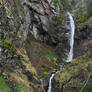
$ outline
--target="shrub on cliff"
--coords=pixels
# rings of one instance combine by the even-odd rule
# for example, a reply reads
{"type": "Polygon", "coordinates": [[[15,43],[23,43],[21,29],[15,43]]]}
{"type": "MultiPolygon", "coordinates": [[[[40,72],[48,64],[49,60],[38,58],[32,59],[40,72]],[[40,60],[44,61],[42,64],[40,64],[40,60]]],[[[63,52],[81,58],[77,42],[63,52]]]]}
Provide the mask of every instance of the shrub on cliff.
{"type": "Polygon", "coordinates": [[[89,19],[89,14],[86,12],[80,12],[77,16],[76,18],[77,22],[82,23],[86,21],[87,21],[88,17],[89,19]]]}

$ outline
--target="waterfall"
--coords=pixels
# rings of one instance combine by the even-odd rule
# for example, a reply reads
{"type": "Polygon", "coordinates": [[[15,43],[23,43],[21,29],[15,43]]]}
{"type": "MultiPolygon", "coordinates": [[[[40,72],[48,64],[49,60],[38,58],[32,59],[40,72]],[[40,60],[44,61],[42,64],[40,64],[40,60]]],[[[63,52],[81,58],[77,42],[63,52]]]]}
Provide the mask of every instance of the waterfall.
{"type": "MultiPolygon", "coordinates": [[[[71,29],[70,34],[70,51],[68,55],[67,62],[71,62],[73,57],[73,52],[74,38],[75,28],[75,24],[71,13],[67,12],[68,16],[69,14],[70,24],[71,29]]],[[[59,73],[62,69],[62,64],[60,70],[53,74],[51,76],[49,80],[49,86],[47,92],[51,92],[52,86],[52,81],[55,75],[59,73]]]]}
{"type": "Polygon", "coordinates": [[[60,65],[60,70],[55,73],[52,74],[49,80],[49,86],[47,92],[51,92],[52,86],[52,80],[56,74],[57,74],[61,71],[62,67],[62,65],[60,65]]]}
{"type": "Polygon", "coordinates": [[[75,24],[71,13],[67,12],[68,16],[69,14],[70,24],[71,29],[70,34],[70,49],[66,63],[67,62],[71,62],[73,57],[73,52],[74,40],[75,27],[75,24]]]}
{"type": "Polygon", "coordinates": [[[60,65],[60,69],[56,72],[52,74],[49,80],[49,86],[47,92],[53,92],[51,91],[52,87],[52,80],[56,74],[58,74],[62,69],[62,65],[60,65]]]}
{"type": "Polygon", "coordinates": [[[52,79],[54,78],[55,74],[52,74],[49,80],[49,87],[47,92],[51,92],[52,84],[52,79]]]}

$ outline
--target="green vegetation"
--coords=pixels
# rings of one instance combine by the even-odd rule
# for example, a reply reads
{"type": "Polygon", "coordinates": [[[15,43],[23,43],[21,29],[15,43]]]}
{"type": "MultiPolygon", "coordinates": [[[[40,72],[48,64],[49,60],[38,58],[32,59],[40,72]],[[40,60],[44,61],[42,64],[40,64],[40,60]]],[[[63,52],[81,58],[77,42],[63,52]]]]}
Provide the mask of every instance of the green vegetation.
{"type": "Polygon", "coordinates": [[[77,58],[73,60],[71,64],[69,64],[66,68],[61,71],[61,73],[58,73],[60,74],[55,77],[56,81],[57,81],[61,84],[66,83],[68,79],[69,80],[72,76],[73,77],[81,73],[80,72],[84,73],[82,72],[89,73],[90,74],[92,70],[92,55],[91,57],[92,53],[88,53],[90,54],[87,54],[83,56],[77,58]]]}
{"type": "Polygon", "coordinates": [[[87,87],[87,91],[85,92],[92,92],[92,85],[88,85],[87,87]]]}
{"type": "Polygon", "coordinates": [[[89,19],[89,14],[86,12],[80,12],[77,17],[77,19],[76,17],[77,22],[82,23],[86,21],[87,21],[88,17],[89,19]]]}
{"type": "Polygon", "coordinates": [[[51,74],[48,72],[42,72],[42,76],[49,76],[51,74]]]}
{"type": "Polygon", "coordinates": [[[28,88],[23,85],[23,84],[18,82],[16,85],[18,87],[17,92],[30,92],[28,88]]]}
{"type": "Polygon", "coordinates": [[[24,9],[23,4],[22,6],[21,0],[17,0],[15,1],[18,11],[22,13],[20,14],[23,16],[25,16],[24,9]]]}
{"type": "Polygon", "coordinates": [[[88,4],[87,11],[81,12],[80,11],[76,18],[77,22],[82,23],[87,21],[92,20],[91,18],[92,16],[92,1],[88,4]]]}
{"type": "MultiPolygon", "coordinates": [[[[29,0],[30,6],[32,2],[32,10],[27,8],[27,7],[22,5],[23,1],[21,0],[0,0],[0,29],[1,29],[0,38],[1,51],[0,60],[0,70],[1,74],[0,79],[0,92],[13,92],[14,89],[14,92],[43,92],[44,90],[41,79],[46,76],[47,77],[56,72],[57,70],[56,71],[57,65],[58,67],[60,62],[60,64],[63,62],[58,60],[59,58],[55,50],[55,49],[59,48],[59,44],[61,44],[61,43],[66,45],[65,49],[67,46],[68,41],[65,33],[69,32],[66,26],[67,25],[69,24],[69,19],[66,13],[67,11],[75,13],[76,21],[76,25],[80,26],[80,28],[83,29],[84,26],[87,27],[87,34],[89,34],[89,30],[91,27],[87,25],[83,22],[89,22],[87,21],[92,20],[92,0],[90,3],[87,7],[83,5],[88,4],[84,1],[84,3],[79,2],[78,1],[78,5],[80,3],[80,5],[73,6],[72,4],[76,5],[75,4],[75,0],[51,0],[51,3],[55,6],[51,8],[45,0],[41,2],[40,1],[42,0],[36,1],[29,0]],[[38,39],[35,39],[33,35],[28,31],[32,31],[35,29],[31,30],[29,27],[30,23],[32,23],[39,31],[37,32],[39,36],[38,35],[38,39]],[[55,14],[53,13],[53,18],[51,21],[52,15],[50,17],[50,14],[52,14],[51,10],[54,11],[54,7],[55,8],[57,13],[55,14]],[[27,38],[27,40],[25,36],[26,41],[24,43],[24,36],[25,31],[28,32],[27,38]],[[49,42],[53,43],[53,47],[51,44],[51,46],[47,44],[47,40],[49,40],[49,42]],[[45,15],[43,16],[42,16],[36,13],[37,12],[35,11],[40,12],[45,15]],[[46,26],[48,31],[44,32],[44,30],[46,26]],[[42,23],[44,22],[48,23],[45,25],[42,23]],[[26,11],[27,15],[25,17],[25,13],[26,11]],[[78,13],[76,18],[76,15],[77,11],[79,14],[78,13]],[[49,23],[51,23],[51,28],[49,24],[49,23]],[[1,3],[2,1],[3,3],[2,5],[1,3]],[[42,35],[44,36],[46,37],[42,37],[42,35]],[[41,20],[46,19],[43,21],[41,20]],[[39,10],[41,9],[42,11],[39,10]],[[65,39],[64,43],[63,42],[65,39]]],[[[65,66],[60,73],[55,76],[55,81],[60,84],[59,85],[55,85],[58,87],[65,83],[70,79],[73,78],[74,81],[75,79],[76,74],[78,76],[77,78],[80,80],[76,82],[78,83],[82,80],[78,78],[78,77],[81,77],[82,73],[86,73],[83,75],[85,76],[92,73],[92,52],[90,55],[89,53],[85,55],[77,58],[73,60],[70,64],[64,64],[65,66]]],[[[89,42],[86,43],[86,39],[85,42],[84,42],[82,35],[86,38],[84,32],[85,32],[84,30],[83,35],[81,34],[82,31],[81,29],[81,32],[76,33],[75,38],[75,40],[83,43],[85,51],[90,49],[91,47],[92,46],[88,46],[89,42]]],[[[88,84],[87,89],[91,92],[92,90],[92,84],[88,84]]],[[[90,36],[89,36],[87,40],[92,40],[90,36]]],[[[60,58],[64,56],[62,51],[62,54],[60,58]]],[[[75,47],[79,44],[76,42],[75,47]]],[[[76,29],[77,30],[78,26],[76,29]]],[[[79,28],[78,31],[80,30],[79,28]]],[[[79,50],[82,48],[78,49],[79,50]]]]}
{"type": "Polygon", "coordinates": [[[65,11],[68,11],[72,10],[71,4],[66,1],[68,0],[62,0],[61,3],[62,4],[65,11]]]}
{"type": "Polygon", "coordinates": [[[56,9],[59,5],[59,1],[61,0],[51,0],[51,5],[52,3],[55,7],[56,9]]]}
{"type": "Polygon", "coordinates": [[[62,26],[62,22],[64,19],[66,15],[67,10],[68,11],[71,11],[72,9],[71,3],[67,3],[69,2],[66,0],[51,0],[51,2],[54,6],[57,11],[57,14],[53,16],[53,18],[55,22],[56,27],[60,29],[62,26]]]}
{"type": "MultiPolygon", "coordinates": [[[[61,28],[61,25],[63,24],[61,24],[65,16],[65,13],[62,13],[62,15],[55,15],[54,17],[55,23],[58,28],[61,28]]],[[[52,35],[51,33],[50,35],[52,35]]]]}
{"type": "Polygon", "coordinates": [[[42,68],[47,68],[47,66],[48,65],[44,64],[43,63],[42,68]]]}
{"type": "Polygon", "coordinates": [[[57,60],[58,58],[58,56],[54,53],[44,50],[42,53],[42,55],[48,58],[57,60]]]}
{"type": "MultiPolygon", "coordinates": [[[[27,70],[31,72],[32,74],[36,74],[36,72],[35,68],[31,65],[30,61],[28,62],[26,62],[22,61],[23,65],[25,65],[27,70]]],[[[27,56],[22,54],[23,58],[28,59],[28,57],[27,56]]]]}
{"type": "Polygon", "coordinates": [[[58,7],[65,10],[66,11],[67,11],[71,10],[71,6],[70,3],[67,3],[67,0],[51,0],[51,3],[57,8],[58,7]],[[63,5],[63,6],[62,7],[62,5],[63,5]]]}
{"type": "Polygon", "coordinates": [[[11,43],[8,39],[4,39],[3,42],[3,48],[5,49],[9,49],[11,44],[11,43]]]}
{"type": "Polygon", "coordinates": [[[9,85],[7,85],[5,80],[1,75],[0,77],[0,91],[3,92],[12,92],[12,89],[7,86],[9,85]]]}

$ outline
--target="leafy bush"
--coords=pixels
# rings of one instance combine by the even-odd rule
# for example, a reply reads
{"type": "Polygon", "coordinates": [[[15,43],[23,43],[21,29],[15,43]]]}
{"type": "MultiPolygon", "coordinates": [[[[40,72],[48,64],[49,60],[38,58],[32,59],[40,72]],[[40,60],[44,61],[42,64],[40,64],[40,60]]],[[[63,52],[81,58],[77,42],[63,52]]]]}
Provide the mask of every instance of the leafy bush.
{"type": "Polygon", "coordinates": [[[5,49],[9,49],[11,44],[11,43],[8,39],[4,39],[3,42],[3,48],[5,49]]]}
{"type": "Polygon", "coordinates": [[[64,10],[68,11],[71,10],[72,7],[71,6],[67,1],[68,0],[63,0],[62,3],[64,10]]]}
{"type": "Polygon", "coordinates": [[[87,12],[80,12],[77,17],[76,19],[78,23],[79,21],[80,23],[84,22],[88,19],[89,15],[87,12]]]}
{"type": "Polygon", "coordinates": [[[47,76],[51,74],[48,72],[42,72],[42,75],[47,76]]]}
{"type": "Polygon", "coordinates": [[[11,44],[11,42],[9,40],[5,39],[3,41],[3,48],[5,49],[9,49],[11,44]]]}
{"type": "Polygon", "coordinates": [[[87,92],[92,92],[92,85],[88,85],[87,90],[89,91],[87,92]]]}

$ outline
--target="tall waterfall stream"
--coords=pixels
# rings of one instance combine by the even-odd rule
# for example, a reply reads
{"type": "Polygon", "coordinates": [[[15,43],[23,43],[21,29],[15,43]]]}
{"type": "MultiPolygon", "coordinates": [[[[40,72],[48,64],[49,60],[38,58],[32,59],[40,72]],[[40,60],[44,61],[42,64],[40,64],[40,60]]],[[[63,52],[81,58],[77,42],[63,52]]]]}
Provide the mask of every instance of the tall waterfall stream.
{"type": "MultiPolygon", "coordinates": [[[[67,12],[68,17],[69,15],[70,23],[70,29],[71,27],[70,36],[70,49],[66,63],[67,62],[71,62],[73,58],[73,52],[74,40],[75,26],[74,20],[71,13],[69,12],[67,12]]],[[[52,74],[49,80],[49,86],[47,92],[53,92],[51,91],[52,87],[52,80],[56,74],[60,72],[62,68],[61,66],[61,69],[55,73],[52,74]]]]}
{"type": "Polygon", "coordinates": [[[71,62],[73,58],[73,52],[74,42],[74,38],[75,28],[75,24],[72,16],[71,13],[67,12],[67,13],[69,16],[71,29],[70,34],[70,51],[68,55],[67,61],[65,62],[71,62]]]}

